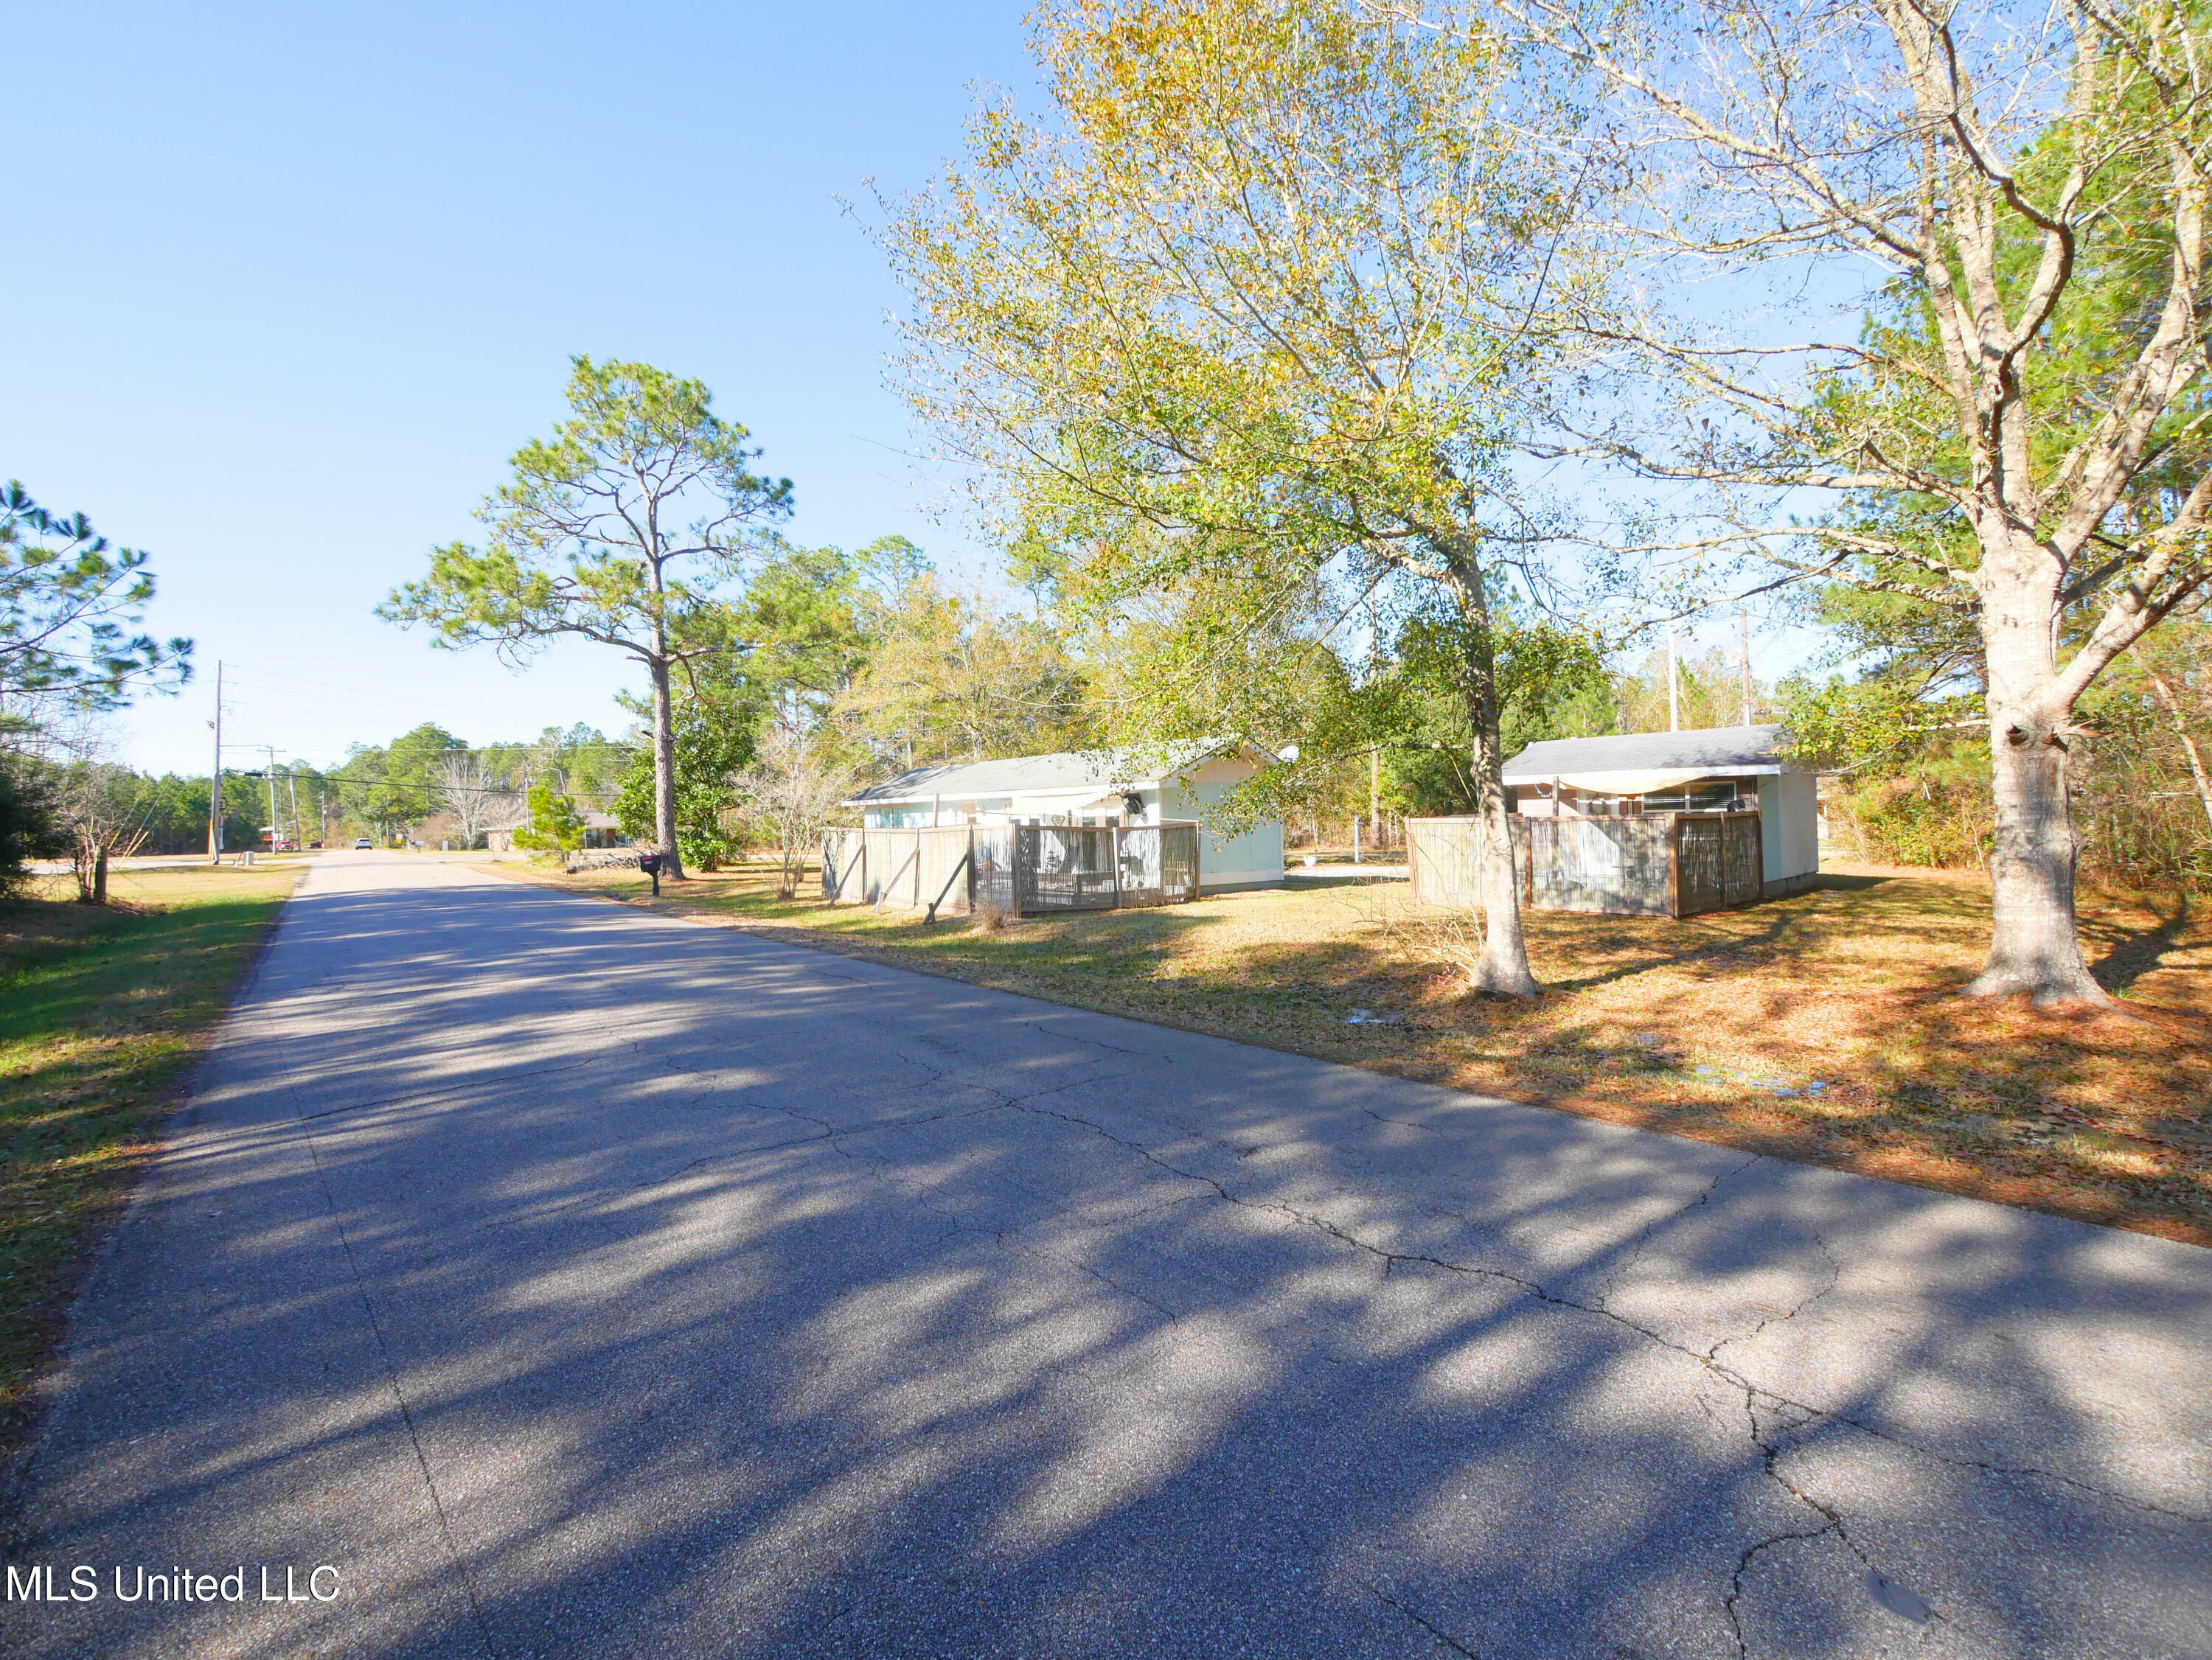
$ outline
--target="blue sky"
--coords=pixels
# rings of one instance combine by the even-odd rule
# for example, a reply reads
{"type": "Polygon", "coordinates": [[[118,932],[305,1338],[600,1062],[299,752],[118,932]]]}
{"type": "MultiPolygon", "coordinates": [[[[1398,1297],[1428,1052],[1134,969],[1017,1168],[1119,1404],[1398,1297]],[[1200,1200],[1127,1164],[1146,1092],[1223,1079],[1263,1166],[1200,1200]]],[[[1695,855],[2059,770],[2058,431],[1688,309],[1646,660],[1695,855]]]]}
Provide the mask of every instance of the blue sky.
{"type": "Polygon", "coordinates": [[[556,649],[518,677],[483,652],[447,654],[370,616],[385,591],[419,572],[432,544],[472,533],[470,514],[519,442],[552,424],[571,352],[639,358],[705,379],[798,486],[796,536],[849,546],[900,530],[954,564],[975,556],[924,511],[941,488],[914,475],[902,413],[879,381],[893,285],[837,197],[919,183],[957,148],[976,81],[1028,85],[1018,4],[941,6],[19,7],[11,13],[6,154],[16,250],[0,273],[7,396],[0,398],[0,473],[153,556],[161,586],[154,626],[198,639],[201,678],[179,698],[147,700],[122,720],[130,759],[144,766],[206,769],[214,662],[234,665],[227,737],[319,760],[431,718],[477,742],[581,719],[617,728],[623,661],[593,647],[556,649]]]}
{"type": "MultiPolygon", "coordinates": [[[[1,270],[0,474],[154,556],[161,591],[151,625],[198,639],[200,679],[177,698],[147,698],[119,720],[126,759],[150,769],[206,770],[215,663],[226,663],[228,762],[253,765],[262,744],[316,762],[434,718],[472,742],[529,737],[547,724],[628,724],[612,696],[636,681],[625,658],[587,645],[556,647],[518,675],[486,651],[445,653],[371,615],[392,587],[420,573],[433,544],[475,533],[471,514],[519,443],[556,420],[570,353],[642,359],[704,379],[798,486],[796,536],[851,547],[898,530],[956,569],[981,574],[990,560],[932,513],[950,488],[914,464],[902,411],[880,384],[895,287],[840,199],[919,185],[955,153],[978,85],[1030,86],[1018,3],[970,0],[958,6],[718,7],[19,7],[9,20],[10,107],[3,146],[18,251],[1,270]]],[[[1802,651],[1783,629],[1765,635],[1762,674],[1802,651]]]]}

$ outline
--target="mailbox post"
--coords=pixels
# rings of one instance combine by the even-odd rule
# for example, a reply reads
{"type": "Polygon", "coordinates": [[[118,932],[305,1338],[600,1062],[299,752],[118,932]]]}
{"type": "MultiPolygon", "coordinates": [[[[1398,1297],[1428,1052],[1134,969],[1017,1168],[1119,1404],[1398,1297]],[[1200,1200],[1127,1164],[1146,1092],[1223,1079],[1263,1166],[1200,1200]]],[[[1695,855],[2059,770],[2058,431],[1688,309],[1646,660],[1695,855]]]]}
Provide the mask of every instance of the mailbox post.
{"type": "Polygon", "coordinates": [[[661,856],[658,851],[641,851],[639,857],[639,869],[651,879],[653,896],[659,897],[659,874],[661,856]]]}

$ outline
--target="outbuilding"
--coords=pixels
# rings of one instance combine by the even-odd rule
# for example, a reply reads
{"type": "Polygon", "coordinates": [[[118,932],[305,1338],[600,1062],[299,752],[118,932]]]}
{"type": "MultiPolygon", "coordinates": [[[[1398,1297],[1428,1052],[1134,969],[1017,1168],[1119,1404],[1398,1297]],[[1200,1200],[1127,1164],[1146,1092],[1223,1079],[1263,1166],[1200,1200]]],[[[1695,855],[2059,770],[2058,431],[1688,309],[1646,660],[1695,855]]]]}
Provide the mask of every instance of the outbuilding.
{"type": "MultiPolygon", "coordinates": [[[[1782,727],[1770,724],[1541,742],[1528,746],[1504,766],[1522,901],[1530,908],[1680,917],[1789,894],[1812,885],[1819,869],[1816,776],[1792,764],[1782,727]]],[[[1455,907],[1478,905],[1483,828],[1478,818],[1410,819],[1407,851],[1416,900],[1455,907]]]]}
{"type": "Polygon", "coordinates": [[[1790,760],[1785,730],[1778,724],[1548,741],[1530,744],[1505,764],[1503,775],[1520,815],[1531,819],[1626,819],[1671,814],[1720,815],[1758,813],[1763,897],[1774,897],[1809,887],[1819,870],[1817,778],[1790,760]]]}

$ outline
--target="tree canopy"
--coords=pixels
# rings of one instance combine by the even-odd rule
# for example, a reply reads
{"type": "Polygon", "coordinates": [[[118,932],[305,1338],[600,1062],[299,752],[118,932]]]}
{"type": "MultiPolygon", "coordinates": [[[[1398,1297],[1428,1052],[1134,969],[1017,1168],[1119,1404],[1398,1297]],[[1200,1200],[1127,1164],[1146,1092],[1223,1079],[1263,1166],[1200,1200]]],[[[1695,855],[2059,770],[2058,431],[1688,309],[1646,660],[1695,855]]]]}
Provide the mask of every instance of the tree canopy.
{"type": "Polygon", "coordinates": [[[446,647],[487,644],[518,661],[564,634],[623,651],[647,670],[652,712],[656,831],[668,875],[682,878],[676,795],[673,676],[684,667],[742,646],[722,590],[757,549],[757,531],[791,511],[792,485],[751,471],[760,454],[745,427],[714,415],[707,386],[640,362],[596,362],[582,354],[572,360],[568,414],[550,439],[529,441],[510,457],[511,475],[478,511],[489,534],[483,548],[456,542],[433,550],[429,576],[394,591],[378,614],[401,625],[424,624],[446,647]]]}
{"type": "Polygon", "coordinates": [[[1048,106],[1037,117],[1000,101],[978,117],[963,161],[934,190],[898,204],[885,244],[913,300],[901,377],[920,416],[988,480],[996,509],[1038,578],[1048,574],[1103,627],[1136,609],[1109,648],[1125,657],[1141,650],[1166,706],[1192,706],[1164,687],[1182,674],[1214,681],[1224,659],[1248,665],[1210,710],[1209,736],[1253,736],[1255,705],[1285,709],[1316,669],[1331,604],[1395,585],[1431,585],[1461,621],[1474,772],[1486,815],[1485,990],[1531,994],[1505,832],[1490,617],[1506,592],[1547,593],[1537,536],[1504,457],[1560,367],[1537,324],[1546,248],[1562,207],[1559,178],[1498,117],[1512,67],[1498,39],[1341,0],[1084,0],[1038,14],[1032,27],[1048,106]]]}
{"type": "Polygon", "coordinates": [[[18,481],[0,490],[0,700],[59,695],[80,707],[112,708],[125,701],[134,685],[180,683],[190,678],[192,643],[180,637],[161,641],[136,629],[156,590],[147,553],[116,545],[97,533],[83,514],[56,515],[40,506],[18,481]]]}

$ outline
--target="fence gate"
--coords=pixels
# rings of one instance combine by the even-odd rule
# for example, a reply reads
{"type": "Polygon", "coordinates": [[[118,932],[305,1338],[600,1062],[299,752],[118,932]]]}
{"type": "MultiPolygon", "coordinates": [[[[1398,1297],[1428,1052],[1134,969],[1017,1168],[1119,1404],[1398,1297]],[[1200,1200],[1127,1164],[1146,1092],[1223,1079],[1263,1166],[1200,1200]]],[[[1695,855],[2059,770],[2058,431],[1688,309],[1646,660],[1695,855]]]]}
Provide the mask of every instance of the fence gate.
{"type": "Polygon", "coordinates": [[[1480,821],[1470,815],[1434,818],[1408,818],[1405,823],[1412,897],[1416,903],[1462,909],[1479,908],[1480,898],[1476,874],[1480,833],[1480,821]]]}
{"type": "Polygon", "coordinates": [[[1666,915],[1668,910],[1668,848],[1666,821],[1659,818],[1517,818],[1514,826],[1525,849],[1523,900],[1533,908],[1620,914],[1666,915]]]}
{"type": "Polygon", "coordinates": [[[1003,914],[1012,914],[1015,909],[1014,827],[1008,826],[977,826],[972,831],[973,902],[977,908],[989,907],[1003,914]]]}
{"type": "Polygon", "coordinates": [[[1200,896],[1199,825],[1185,821],[1155,826],[981,825],[896,830],[838,830],[824,833],[822,892],[834,902],[935,909],[935,914],[954,914],[987,905],[1009,915],[1181,903],[1200,896]]]}
{"type": "Polygon", "coordinates": [[[1759,814],[1674,814],[1676,887],[1673,914],[1686,916],[1757,900],[1763,894],[1763,861],[1759,814]]]}
{"type": "MultiPolygon", "coordinates": [[[[1764,894],[1760,815],[1755,812],[1723,814],[1665,813],[1616,818],[1532,818],[1516,815],[1510,821],[1522,902],[1530,908],[1622,914],[1680,917],[1754,901],[1764,894]]],[[[1417,903],[1475,910],[1481,904],[1478,864],[1483,836],[1480,819],[1464,816],[1406,821],[1413,900],[1417,903]]]]}

